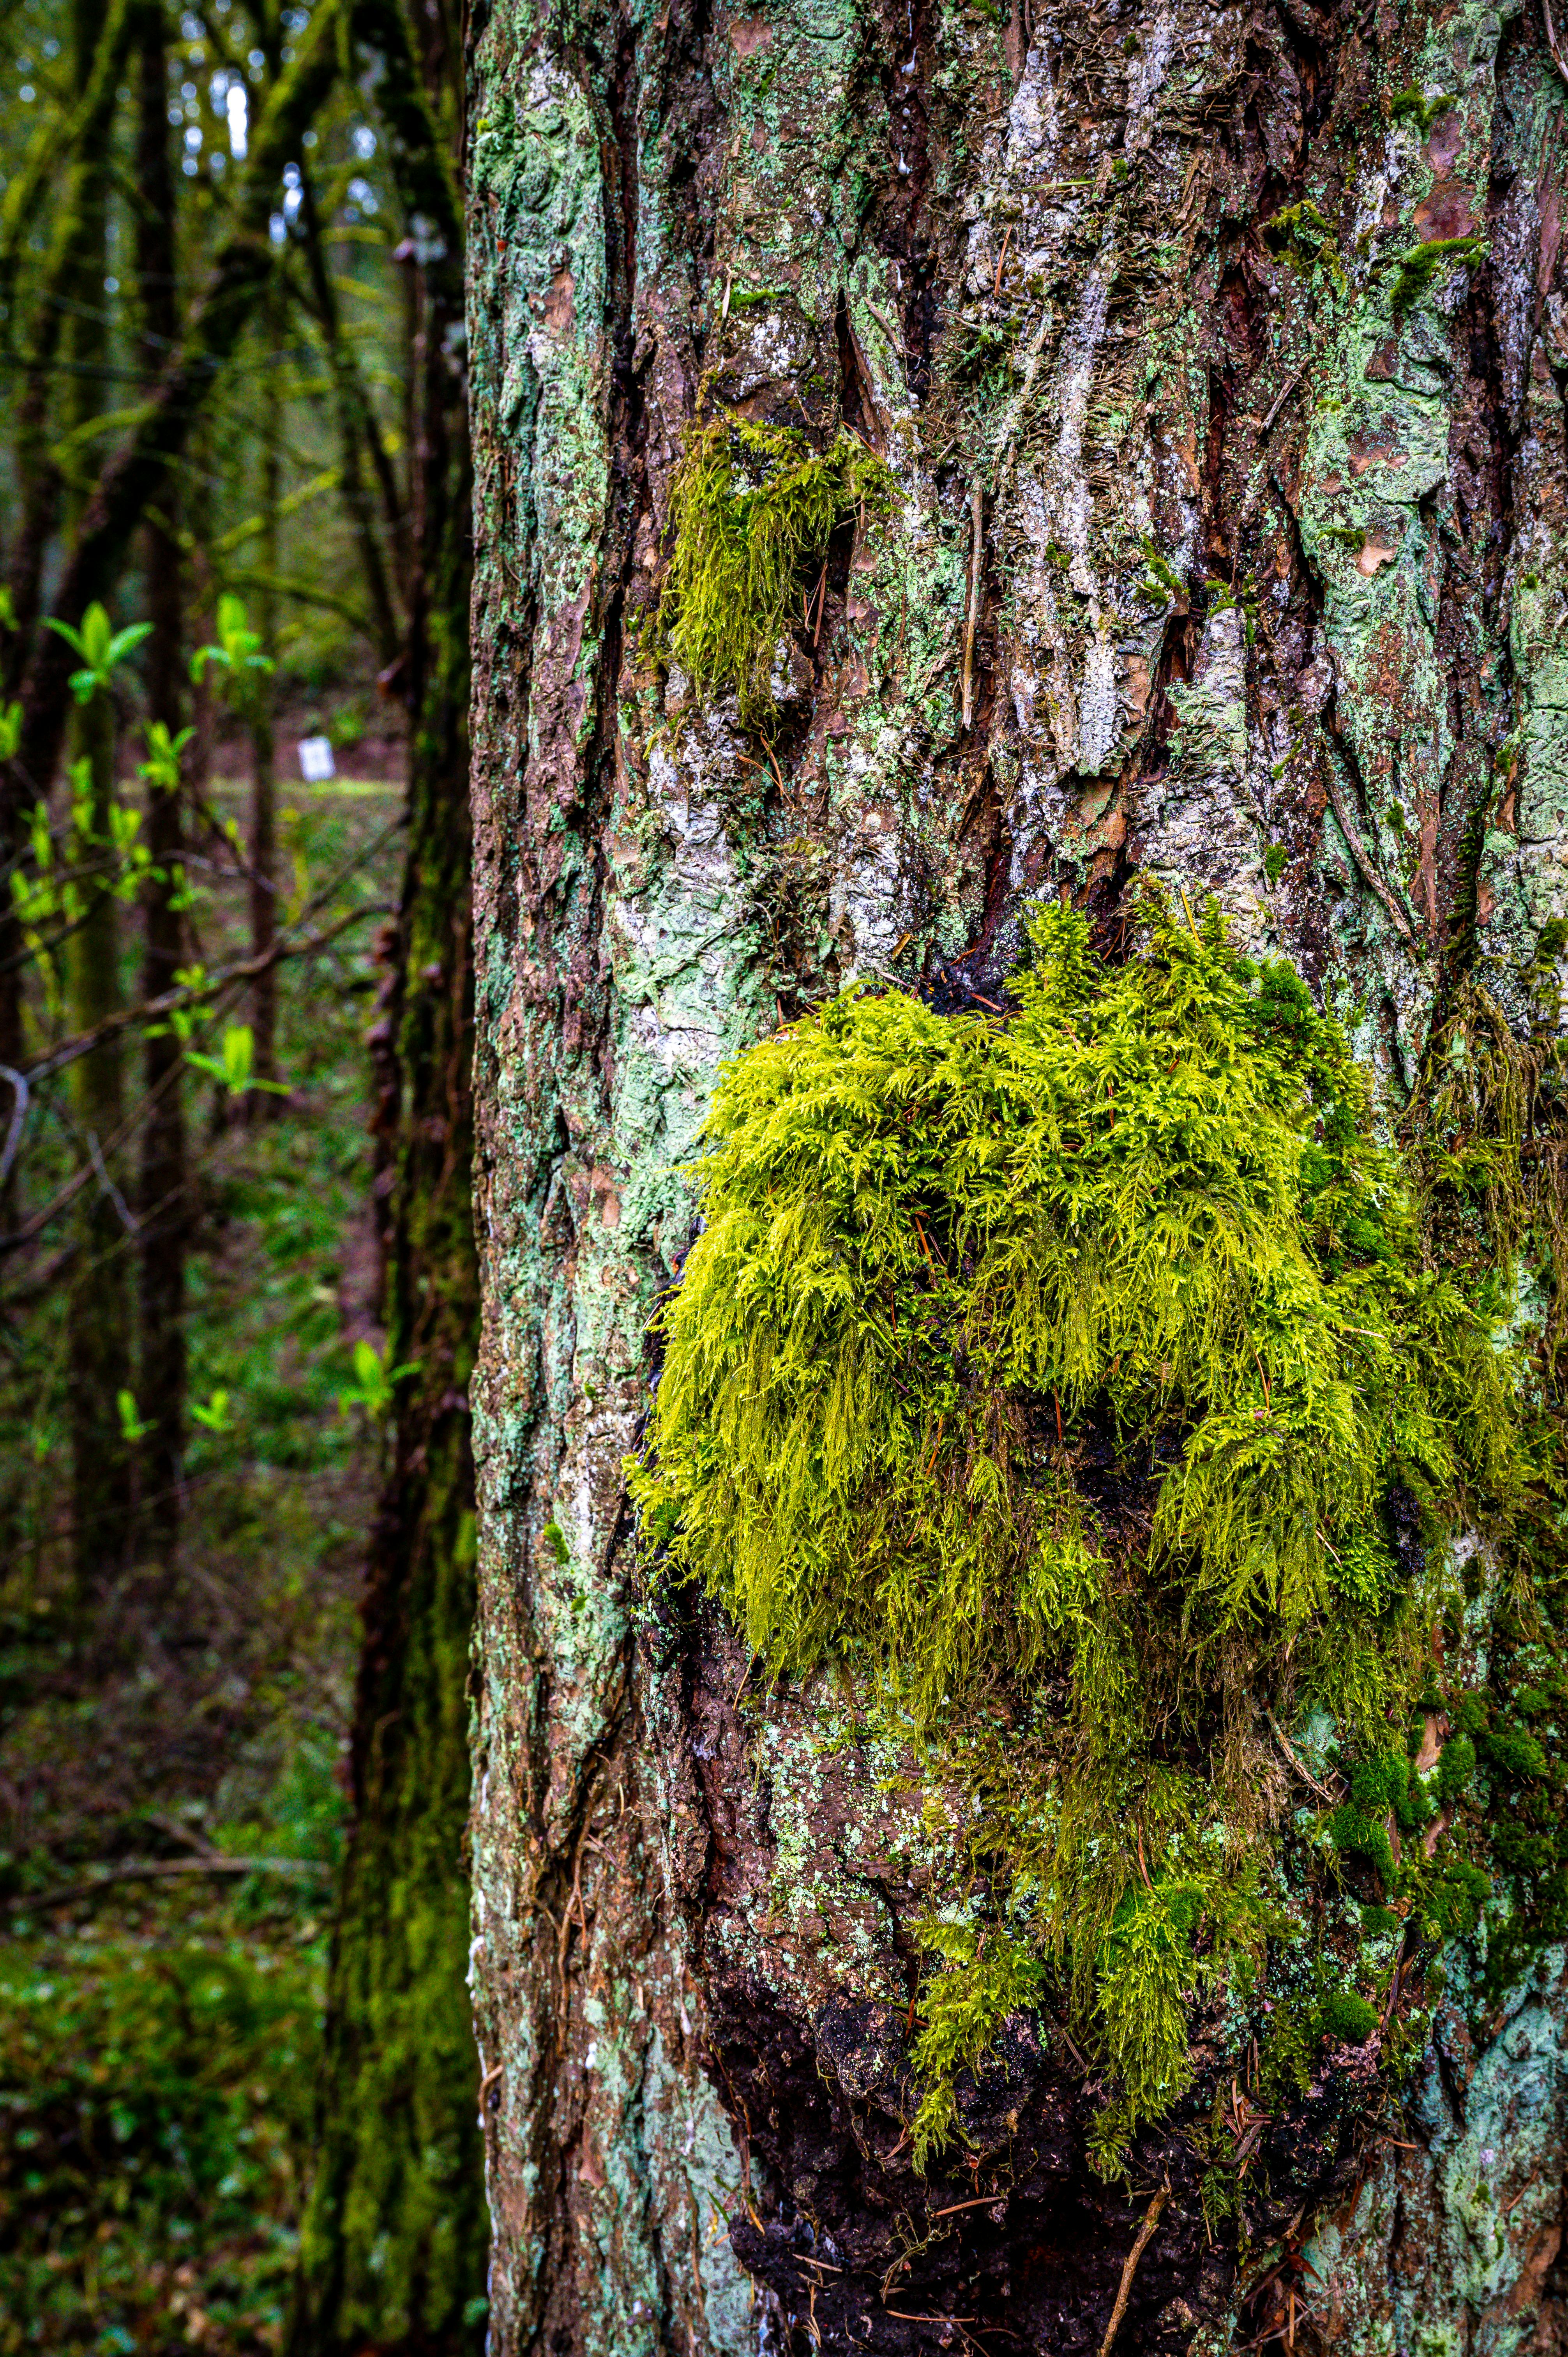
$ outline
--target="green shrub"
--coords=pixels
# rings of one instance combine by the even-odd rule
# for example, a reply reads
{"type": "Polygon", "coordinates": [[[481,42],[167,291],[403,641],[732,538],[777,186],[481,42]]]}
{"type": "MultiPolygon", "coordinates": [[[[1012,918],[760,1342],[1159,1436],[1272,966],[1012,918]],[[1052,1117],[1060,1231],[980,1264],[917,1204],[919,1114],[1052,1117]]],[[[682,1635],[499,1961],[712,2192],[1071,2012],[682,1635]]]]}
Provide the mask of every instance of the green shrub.
{"type": "Polygon", "coordinates": [[[224,2347],[261,2347],[281,2336],[294,2261],[292,2224],[311,2141],[325,1942],[261,1953],[235,1934],[206,1930],[202,1935],[158,1939],[92,1934],[57,1943],[0,1943],[0,2346],[97,2351],[171,2346],[171,2270],[183,2260],[200,2287],[191,2292],[224,2347]]]}

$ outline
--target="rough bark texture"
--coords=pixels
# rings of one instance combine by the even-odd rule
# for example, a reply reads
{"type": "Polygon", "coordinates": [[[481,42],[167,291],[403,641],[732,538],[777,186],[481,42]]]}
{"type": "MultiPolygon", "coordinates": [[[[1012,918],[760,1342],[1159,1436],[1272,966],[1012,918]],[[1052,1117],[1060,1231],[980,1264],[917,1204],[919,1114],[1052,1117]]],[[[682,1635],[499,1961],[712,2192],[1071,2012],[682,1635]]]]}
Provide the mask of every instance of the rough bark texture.
{"type": "Polygon", "coordinates": [[[1152,2189],[1172,2191],[1132,2278],[1118,2347],[1501,2352],[1568,2344],[1559,2277],[1567,2020],[1556,1955],[1487,2018],[1446,2005],[1394,2145],[1332,2079],[1268,2130],[1242,2193],[1250,2246],[1206,2232],[1183,2123],[1139,2140],[1131,2189],[1086,2169],[1084,2071],[1050,2023],[1017,2022],[962,2107],[968,2145],[917,2178],[906,2130],[914,1924],[954,1872],[827,1686],[745,1693],[746,1654],[711,1618],[640,1624],[621,1471],[650,1396],[649,1316],[692,1233],[685,1156],[722,1058],[852,975],[886,974],[952,1007],[995,995],[1025,894],[1068,889],[1113,923],[1134,869],[1218,893],[1245,946],[1292,956],[1397,1104],[1456,975],[1475,970],[1521,1026],[1550,997],[1568,890],[1563,77],[1536,14],[1469,1],[1310,6],[1305,0],[883,5],[526,6],[502,0],[474,20],[469,270],[478,521],[475,774],[480,1236],[486,1318],[477,1397],[481,1537],[475,1963],[486,2099],[496,2351],[1101,2349],[1152,2189]],[[843,419],[886,454],[899,487],[891,520],[836,538],[811,617],[779,651],[773,754],[657,656],[654,614],[674,468],[698,403],[829,437],[843,419]]]}

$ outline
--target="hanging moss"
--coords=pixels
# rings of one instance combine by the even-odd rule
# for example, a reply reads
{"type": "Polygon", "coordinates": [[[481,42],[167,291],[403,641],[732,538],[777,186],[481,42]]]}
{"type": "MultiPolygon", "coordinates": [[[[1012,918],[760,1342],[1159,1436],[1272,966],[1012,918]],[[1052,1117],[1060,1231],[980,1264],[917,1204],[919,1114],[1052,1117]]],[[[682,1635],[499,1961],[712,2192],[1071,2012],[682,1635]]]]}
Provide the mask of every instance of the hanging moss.
{"type": "Polygon", "coordinates": [[[731,416],[692,428],[671,487],[672,550],[661,593],[660,630],[665,650],[703,692],[735,692],[747,724],[763,724],[773,711],[769,678],[779,637],[799,609],[808,574],[814,581],[835,527],[852,514],[885,515],[894,479],[885,463],[843,426],[825,453],[813,453],[802,435],[731,416]]]}
{"type": "MultiPolygon", "coordinates": [[[[1166,2111],[1190,2079],[1188,2011],[1196,1992],[1243,1986],[1282,1923],[1278,1840],[1258,1795],[1256,1736],[1266,1717],[1321,1702],[1368,1757],[1333,1838],[1394,1882],[1402,1869],[1374,1811],[1420,1823],[1432,1805],[1388,1740],[1423,1692],[1431,1605],[1407,1531],[1413,1502],[1432,1540],[1519,1483],[1510,1375],[1475,1303],[1430,1266],[1401,1160],[1374,1137],[1364,1085],[1336,1025],[1316,1014],[1294,971],[1235,957],[1212,910],[1200,929],[1149,898],[1144,951],[1117,969],[1093,957],[1084,919],[1054,907],[1031,920],[1034,966],[1014,978],[1012,1019],[944,1018],[904,995],[853,991],[737,1060],[720,1082],[698,1178],[705,1223],[661,1317],[665,1354],[646,1458],[630,1471],[646,1537],[724,1602],[755,1650],[783,1673],[846,1658],[971,1790],[995,1916],[987,1933],[932,1932],[945,1968],[928,1981],[916,2063],[927,2084],[916,2144],[940,2141],[951,2121],[950,2083],[1048,1964],[1098,2053],[1109,2093],[1095,2158],[1112,2168],[1137,2124],[1166,2111]],[[1026,1741],[984,1732],[998,1696],[1016,1698],[1026,1741]]],[[[1409,1892],[1428,1870],[1410,1844],[1409,1892]]]]}

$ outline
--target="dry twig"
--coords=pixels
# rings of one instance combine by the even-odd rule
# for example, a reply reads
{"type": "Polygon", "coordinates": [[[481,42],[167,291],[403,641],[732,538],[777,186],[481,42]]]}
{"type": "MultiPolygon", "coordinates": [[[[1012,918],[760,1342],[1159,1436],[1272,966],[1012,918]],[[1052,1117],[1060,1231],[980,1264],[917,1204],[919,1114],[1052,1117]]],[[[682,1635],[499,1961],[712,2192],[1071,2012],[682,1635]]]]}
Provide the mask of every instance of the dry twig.
{"type": "Polygon", "coordinates": [[[1126,2311],[1134,2272],[1144,2252],[1152,2238],[1169,2197],[1169,2186],[1159,2189],[1152,2201],[1123,2266],[1115,2303],[1100,2348],[1099,2357],[1108,2357],[1126,2311]]]}

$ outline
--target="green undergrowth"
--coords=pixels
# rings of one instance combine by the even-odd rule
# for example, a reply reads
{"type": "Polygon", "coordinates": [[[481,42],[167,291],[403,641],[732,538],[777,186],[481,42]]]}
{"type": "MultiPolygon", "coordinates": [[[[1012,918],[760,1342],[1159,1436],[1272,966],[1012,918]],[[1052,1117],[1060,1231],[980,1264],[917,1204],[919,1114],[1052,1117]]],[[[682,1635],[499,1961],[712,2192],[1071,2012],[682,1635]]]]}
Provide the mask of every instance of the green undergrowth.
{"type": "Polygon", "coordinates": [[[111,2353],[179,2345],[259,2350],[280,2342],[296,2245],[293,2222],[309,2158],[326,1939],[315,1923],[302,1941],[271,1926],[269,1940],[202,1906],[165,1914],[156,1937],[133,1921],[79,1929],[61,1937],[0,1943],[0,2351],[36,2346],[111,2353]]]}
{"type": "MultiPolygon", "coordinates": [[[[1507,1532],[1533,1478],[1498,1290],[1433,1265],[1411,1157],[1376,1135],[1366,1087],[1337,1024],[1317,1013],[1294,970],[1237,957],[1213,909],[1199,924],[1150,895],[1138,954],[1112,968],[1092,955],[1086,920],[1054,906],[1036,914],[1008,1018],[944,1017],[903,994],[855,989],[741,1056],[720,1080],[698,1176],[703,1226],[660,1318],[665,1354],[646,1453],[630,1473],[647,1544],[718,1598],[772,1669],[799,1675],[839,1659],[871,1674],[884,1714],[968,1792],[972,1897],[963,1921],[932,1922],[917,2061],[919,2157],[952,2132],[955,2074],[974,2065],[1006,2015],[1052,1984],[1091,2050],[1103,2097],[1090,2157],[1107,2171],[1188,2086],[1193,2003],[1242,2003],[1303,1928],[1289,1890],[1279,1727],[1325,1711],[1361,1779],[1318,1849],[1329,1879],[1381,1875],[1402,1912],[1463,1917],[1449,1838],[1413,1839],[1442,1802],[1409,1785],[1437,1618],[1463,1609],[1444,1545],[1459,1527],[1507,1532]],[[1375,1829],[1412,1814],[1401,1856],[1375,1829]]],[[[1324,1974],[1301,1955],[1274,1981],[1281,2053],[1345,2032],[1324,1974]]]]}
{"type": "Polygon", "coordinates": [[[188,2345],[232,2357],[281,2347],[295,2263],[298,2213],[312,2159],[328,1927],[323,1915],[340,1845],[343,1808],[334,1772],[336,1747],[308,1736],[249,1814],[211,1825],[214,1850],[271,1860],[271,1870],[226,1880],[87,1885],[69,1907],[38,1907],[33,1885],[56,1881],[43,1860],[8,1861],[9,1905],[0,1923],[0,2357],[38,2349],[113,2357],[188,2345]]]}
{"type": "Polygon", "coordinates": [[[660,595],[660,627],[664,651],[688,673],[700,693],[735,693],[747,725],[764,724],[773,710],[770,676],[779,637],[815,582],[834,529],[853,514],[879,518],[887,511],[894,479],[885,463],[844,426],[823,453],[812,451],[802,434],[732,416],[691,427],[671,489],[673,544],[660,595]]]}

